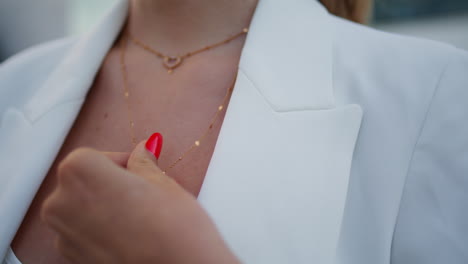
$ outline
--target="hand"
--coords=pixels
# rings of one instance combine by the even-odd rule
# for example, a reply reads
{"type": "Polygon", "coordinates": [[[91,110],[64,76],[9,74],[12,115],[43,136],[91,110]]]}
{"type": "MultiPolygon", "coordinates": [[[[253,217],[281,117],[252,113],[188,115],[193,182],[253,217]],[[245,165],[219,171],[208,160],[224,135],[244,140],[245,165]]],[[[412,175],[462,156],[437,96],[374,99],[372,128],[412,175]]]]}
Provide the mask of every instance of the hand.
{"type": "Polygon", "coordinates": [[[85,148],[79,149],[69,154],[58,166],[58,187],[44,203],[42,211],[42,218],[58,235],[56,245],[60,253],[73,263],[111,263],[115,264],[174,263],[238,263],[234,255],[230,252],[210,219],[193,196],[187,192],[171,178],[164,175],[158,167],[156,159],[144,146],[142,141],[136,148],[125,163],[128,154],[108,154],[85,148]]]}

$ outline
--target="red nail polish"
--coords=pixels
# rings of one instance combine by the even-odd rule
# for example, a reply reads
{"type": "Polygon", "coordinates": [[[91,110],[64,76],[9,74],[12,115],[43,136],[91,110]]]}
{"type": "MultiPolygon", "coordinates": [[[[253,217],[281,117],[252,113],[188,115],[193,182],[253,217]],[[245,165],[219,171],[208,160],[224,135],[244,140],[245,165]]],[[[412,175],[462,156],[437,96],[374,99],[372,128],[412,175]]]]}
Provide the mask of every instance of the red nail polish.
{"type": "Polygon", "coordinates": [[[153,133],[149,138],[146,143],[146,149],[150,151],[158,160],[161,152],[163,142],[163,138],[161,134],[159,133],[153,133]]]}

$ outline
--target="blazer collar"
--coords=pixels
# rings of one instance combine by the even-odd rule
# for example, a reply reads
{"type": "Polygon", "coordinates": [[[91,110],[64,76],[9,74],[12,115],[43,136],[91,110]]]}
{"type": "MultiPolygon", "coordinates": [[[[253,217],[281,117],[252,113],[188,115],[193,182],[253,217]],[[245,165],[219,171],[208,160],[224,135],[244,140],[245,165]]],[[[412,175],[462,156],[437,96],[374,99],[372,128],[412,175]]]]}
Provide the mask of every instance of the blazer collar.
{"type": "Polygon", "coordinates": [[[332,85],[332,42],[331,35],[332,31],[328,14],[318,1],[302,0],[283,1],[269,0],[261,0],[258,4],[242,54],[240,66],[247,75],[275,110],[280,112],[298,110],[331,108],[334,104],[332,85]]]}

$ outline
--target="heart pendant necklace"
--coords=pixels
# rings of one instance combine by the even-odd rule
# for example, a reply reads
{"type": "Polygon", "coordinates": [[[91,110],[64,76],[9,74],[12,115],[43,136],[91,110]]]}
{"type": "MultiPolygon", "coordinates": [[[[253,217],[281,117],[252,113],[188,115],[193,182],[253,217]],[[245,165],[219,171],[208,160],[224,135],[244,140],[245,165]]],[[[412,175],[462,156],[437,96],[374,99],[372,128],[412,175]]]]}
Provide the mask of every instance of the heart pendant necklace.
{"type": "Polygon", "coordinates": [[[183,60],[182,57],[166,57],[168,56],[164,57],[163,62],[164,67],[168,70],[169,73],[172,73],[175,68],[179,67],[182,63],[183,60]]]}
{"type": "Polygon", "coordinates": [[[162,53],[151,47],[150,45],[146,44],[129,33],[128,32],[129,38],[134,44],[148,52],[149,52],[161,59],[162,59],[162,64],[169,74],[173,73],[175,69],[182,65],[185,59],[202,52],[209,50],[227,43],[243,35],[248,33],[248,29],[244,28],[241,32],[231,36],[224,40],[214,44],[206,46],[197,50],[190,52],[188,52],[182,55],[176,56],[169,56],[162,53]]]}

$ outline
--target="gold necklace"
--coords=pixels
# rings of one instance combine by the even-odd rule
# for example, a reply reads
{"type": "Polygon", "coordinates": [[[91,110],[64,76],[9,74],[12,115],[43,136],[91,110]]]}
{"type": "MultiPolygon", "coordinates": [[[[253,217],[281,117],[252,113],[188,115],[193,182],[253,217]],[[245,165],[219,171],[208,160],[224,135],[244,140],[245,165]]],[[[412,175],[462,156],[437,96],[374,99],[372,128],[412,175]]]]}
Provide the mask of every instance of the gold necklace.
{"type": "MultiPolygon", "coordinates": [[[[128,40],[124,37],[122,37],[122,41],[120,49],[120,67],[123,81],[124,91],[124,96],[127,106],[127,115],[130,127],[131,141],[135,148],[137,141],[134,130],[135,124],[132,118],[132,111],[131,106],[129,101],[130,93],[128,85],[128,73],[126,64],[125,59],[126,52],[126,48],[128,44],[128,40]]],[[[212,119],[208,127],[202,135],[185,151],[180,155],[178,159],[171,163],[167,168],[163,169],[164,174],[169,170],[176,166],[184,157],[196,148],[199,147],[205,138],[212,129],[217,119],[220,114],[226,107],[229,96],[232,92],[235,84],[236,78],[234,78],[233,82],[229,87],[224,98],[223,97],[222,103],[218,106],[217,110],[212,119]]]]}
{"type": "Polygon", "coordinates": [[[163,65],[167,70],[170,75],[174,70],[182,64],[184,60],[192,56],[205,51],[215,48],[224,44],[226,44],[244,34],[248,33],[248,28],[244,28],[241,32],[229,37],[226,39],[217,43],[210,45],[204,47],[194,51],[185,53],[185,54],[177,56],[172,56],[166,55],[154,49],[129,33],[128,34],[130,39],[134,44],[147,51],[155,55],[163,60],[163,65]]]}

